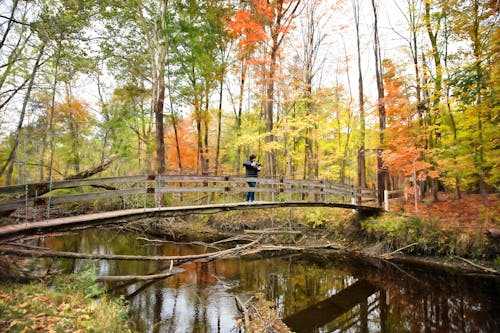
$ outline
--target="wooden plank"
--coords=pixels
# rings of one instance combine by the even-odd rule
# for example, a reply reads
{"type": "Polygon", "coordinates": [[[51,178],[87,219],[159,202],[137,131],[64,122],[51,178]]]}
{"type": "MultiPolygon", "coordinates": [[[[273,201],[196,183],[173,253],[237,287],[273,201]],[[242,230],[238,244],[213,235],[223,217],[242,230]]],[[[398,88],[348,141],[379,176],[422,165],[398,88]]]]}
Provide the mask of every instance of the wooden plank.
{"type": "MultiPolygon", "coordinates": [[[[18,199],[4,202],[0,202],[0,212],[4,212],[24,208],[28,205],[31,206],[36,202],[37,205],[47,205],[50,197],[51,204],[58,204],[85,201],[134,195],[161,193],[165,194],[170,193],[221,193],[230,192],[245,193],[251,190],[247,187],[183,187],[181,188],[161,188],[159,189],[151,188],[152,192],[148,192],[148,189],[129,189],[110,191],[58,196],[47,196],[34,199],[29,199],[27,203],[24,199],[18,199]]],[[[281,193],[300,194],[336,195],[350,197],[351,193],[346,192],[340,193],[336,191],[316,189],[291,188],[285,188],[281,191],[271,188],[256,187],[251,189],[253,192],[262,193],[273,193],[277,194],[281,193]]],[[[374,197],[362,196],[362,200],[369,201],[374,200],[374,197]]]]}
{"type": "Polygon", "coordinates": [[[7,239],[11,237],[64,228],[92,225],[102,225],[110,223],[127,223],[129,217],[136,216],[147,216],[151,217],[162,216],[166,216],[170,217],[190,214],[211,213],[222,212],[234,210],[244,210],[273,208],[296,207],[323,207],[355,209],[367,212],[376,213],[381,211],[380,207],[360,206],[344,203],[303,202],[299,201],[293,202],[258,202],[254,204],[243,203],[245,202],[220,204],[191,206],[148,208],[143,208],[122,210],[58,218],[49,220],[3,226],[0,226],[0,239],[7,239]]]}
{"type": "Polygon", "coordinates": [[[37,187],[44,187],[51,186],[52,189],[71,188],[83,186],[102,185],[106,185],[123,183],[132,182],[144,182],[148,181],[146,176],[130,176],[126,177],[120,177],[79,179],[71,180],[59,181],[55,181],[51,184],[48,182],[41,182],[10,186],[0,186],[0,194],[10,194],[21,193],[26,192],[26,185],[30,193],[35,193],[37,187]]]}
{"type": "Polygon", "coordinates": [[[319,187],[324,188],[337,189],[346,191],[350,190],[357,191],[357,189],[348,185],[335,183],[327,181],[315,180],[304,180],[256,178],[217,176],[207,176],[203,177],[199,176],[181,175],[163,175],[159,177],[143,176],[113,177],[84,179],[60,181],[56,181],[51,184],[47,182],[32,183],[20,185],[8,186],[4,186],[0,187],[0,194],[8,194],[21,193],[27,190],[31,193],[35,192],[37,187],[43,187],[50,186],[54,189],[78,187],[83,186],[99,186],[126,183],[143,183],[149,186],[158,182],[171,183],[179,182],[180,183],[221,183],[225,184],[230,183],[235,183],[244,184],[250,181],[256,181],[257,183],[281,187],[284,185],[305,187],[319,187]]]}
{"type": "Polygon", "coordinates": [[[67,203],[72,202],[85,201],[122,196],[142,194],[148,193],[146,189],[128,189],[126,190],[121,190],[101,192],[88,193],[84,194],[79,194],[60,196],[51,196],[51,202],[54,204],[67,203]]]}
{"type": "MultiPolygon", "coordinates": [[[[36,193],[38,188],[43,189],[51,185],[53,189],[86,186],[98,186],[122,184],[128,184],[129,188],[111,191],[64,195],[56,195],[50,196],[51,202],[55,204],[117,197],[131,195],[159,193],[211,193],[248,192],[247,181],[257,181],[257,187],[252,189],[253,192],[268,193],[275,193],[301,194],[310,193],[320,195],[332,195],[346,197],[361,197],[361,200],[374,200],[375,197],[372,190],[358,188],[348,185],[321,180],[301,180],[269,178],[251,178],[227,176],[212,176],[204,177],[193,175],[163,175],[159,177],[149,176],[115,177],[58,181],[51,184],[45,183],[34,183],[14,186],[0,187],[0,193],[18,193],[28,191],[32,196],[36,193]],[[163,187],[157,188],[159,182],[163,187]],[[183,184],[183,186],[177,185],[177,183],[183,184]]],[[[0,202],[0,212],[16,210],[32,204],[47,205],[48,195],[31,200],[18,199],[0,202]]]]}
{"type": "Polygon", "coordinates": [[[0,212],[7,212],[26,207],[26,205],[30,206],[33,204],[33,200],[29,199],[27,203],[25,199],[15,199],[17,200],[13,200],[4,202],[0,202],[0,212]]]}

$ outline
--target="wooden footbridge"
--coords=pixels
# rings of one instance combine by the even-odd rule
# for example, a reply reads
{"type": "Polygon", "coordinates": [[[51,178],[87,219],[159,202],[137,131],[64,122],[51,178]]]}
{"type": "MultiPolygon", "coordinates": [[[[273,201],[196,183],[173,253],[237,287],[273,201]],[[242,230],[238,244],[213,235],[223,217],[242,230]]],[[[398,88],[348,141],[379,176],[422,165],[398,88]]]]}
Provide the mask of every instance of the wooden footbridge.
{"type": "Polygon", "coordinates": [[[15,219],[15,223],[0,227],[0,239],[10,238],[14,235],[25,234],[79,225],[114,223],[130,219],[135,216],[158,217],[172,217],[200,213],[212,213],[236,210],[242,210],[289,207],[337,207],[356,210],[364,214],[374,214],[381,210],[376,204],[375,194],[372,190],[321,180],[304,180],[232,177],[228,176],[213,176],[163,175],[161,176],[139,176],[83,179],[36,183],[0,187],[0,215],[10,215],[9,219],[15,219]],[[257,203],[243,203],[244,193],[250,189],[246,186],[248,181],[256,181],[258,185],[252,189],[256,194],[257,203]],[[81,214],[76,216],[53,218],[56,214],[55,210],[62,205],[81,214]],[[88,210],[101,212],[87,214],[88,210]]]}

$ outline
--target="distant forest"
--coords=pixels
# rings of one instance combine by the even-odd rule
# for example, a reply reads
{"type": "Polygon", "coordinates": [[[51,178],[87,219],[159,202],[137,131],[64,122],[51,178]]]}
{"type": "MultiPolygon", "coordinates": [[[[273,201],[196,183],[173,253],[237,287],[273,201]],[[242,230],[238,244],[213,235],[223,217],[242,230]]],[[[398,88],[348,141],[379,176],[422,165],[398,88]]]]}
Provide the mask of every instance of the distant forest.
{"type": "Polygon", "coordinates": [[[466,192],[481,193],[486,204],[488,192],[497,192],[500,175],[499,97],[499,1],[493,0],[182,0],[3,0],[0,7],[0,185],[62,179],[112,159],[112,163],[100,176],[112,176],[174,173],[208,175],[242,174],[242,164],[250,153],[256,154],[263,166],[262,176],[302,179],[327,179],[382,190],[418,185],[430,198],[443,189],[459,197],[466,192]]]}

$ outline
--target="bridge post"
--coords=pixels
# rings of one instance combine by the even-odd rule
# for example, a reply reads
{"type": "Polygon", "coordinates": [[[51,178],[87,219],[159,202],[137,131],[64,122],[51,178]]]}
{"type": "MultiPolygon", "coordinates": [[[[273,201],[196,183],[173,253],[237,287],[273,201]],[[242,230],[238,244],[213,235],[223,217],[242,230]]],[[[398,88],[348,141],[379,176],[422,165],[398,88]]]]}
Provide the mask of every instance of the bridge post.
{"type": "Polygon", "coordinates": [[[350,203],[355,205],[356,203],[355,189],[354,185],[351,185],[351,189],[350,193],[351,197],[350,199],[350,203]]]}
{"type": "Polygon", "coordinates": [[[384,189],[384,209],[385,211],[389,211],[389,191],[386,189],[384,189]]]}

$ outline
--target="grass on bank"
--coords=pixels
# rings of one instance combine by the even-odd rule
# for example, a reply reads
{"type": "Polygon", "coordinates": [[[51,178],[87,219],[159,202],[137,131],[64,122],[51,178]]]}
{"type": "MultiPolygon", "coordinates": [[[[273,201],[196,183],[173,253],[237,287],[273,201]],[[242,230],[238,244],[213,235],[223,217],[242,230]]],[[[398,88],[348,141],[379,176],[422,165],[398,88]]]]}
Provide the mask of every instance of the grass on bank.
{"type": "Polygon", "coordinates": [[[75,275],[67,275],[56,278],[52,283],[38,281],[28,284],[9,283],[0,285],[0,332],[105,332],[109,333],[128,332],[133,332],[127,317],[128,308],[123,299],[113,299],[104,294],[102,290],[97,287],[94,274],[88,272],[75,275]]]}
{"type": "MultiPolygon", "coordinates": [[[[303,208],[299,209],[283,208],[253,211],[249,214],[244,211],[237,211],[198,217],[196,228],[207,228],[202,226],[209,226],[216,230],[235,231],[240,232],[245,229],[261,229],[281,226],[302,229],[308,235],[307,240],[311,241],[315,239],[330,240],[353,249],[371,248],[377,246],[382,252],[377,254],[388,253],[412,244],[404,253],[422,256],[457,256],[468,258],[491,261],[495,264],[500,263],[498,256],[498,244],[486,236],[485,231],[489,228],[498,225],[498,221],[494,217],[498,211],[498,206],[493,204],[490,210],[477,205],[478,209],[474,214],[469,213],[472,209],[466,207],[469,212],[468,220],[463,220],[464,213],[457,217],[449,217],[447,210],[443,213],[432,211],[420,216],[395,212],[387,213],[360,221],[351,210],[326,208],[303,208]]],[[[454,206],[454,212],[459,209],[454,206]]]]}

